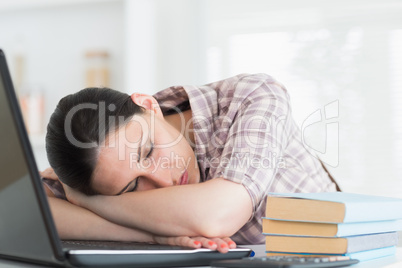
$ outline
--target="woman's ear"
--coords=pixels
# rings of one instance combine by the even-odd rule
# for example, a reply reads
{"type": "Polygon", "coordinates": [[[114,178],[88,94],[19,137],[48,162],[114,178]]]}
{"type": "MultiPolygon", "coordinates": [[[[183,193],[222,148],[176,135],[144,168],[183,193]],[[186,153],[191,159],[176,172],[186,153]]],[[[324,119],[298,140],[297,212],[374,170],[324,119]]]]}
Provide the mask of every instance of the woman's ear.
{"type": "Polygon", "coordinates": [[[160,108],[158,103],[154,97],[146,94],[135,93],[131,95],[131,98],[134,103],[146,109],[147,110],[153,111],[156,115],[158,115],[162,116],[162,112],[160,108]]]}

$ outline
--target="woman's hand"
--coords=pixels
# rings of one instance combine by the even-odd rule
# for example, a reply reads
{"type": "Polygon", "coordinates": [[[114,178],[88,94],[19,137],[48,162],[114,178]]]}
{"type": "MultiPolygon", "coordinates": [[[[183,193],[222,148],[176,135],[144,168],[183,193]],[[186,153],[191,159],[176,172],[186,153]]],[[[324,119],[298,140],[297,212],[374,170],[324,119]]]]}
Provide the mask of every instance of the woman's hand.
{"type": "Polygon", "coordinates": [[[70,187],[62,182],[60,180],[60,182],[62,185],[65,192],[66,197],[69,202],[73,204],[78,206],[85,207],[83,205],[86,199],[90,198],[89,197],[83,193],[82,193],[75,189],[70,187]]]}
{"type": "Polygon", "coordinates": [[[222,253],[227,253],[229,249],[233,249],[237,246],[235,242],[231,239],[227,237],[225,238],[216,238],[194,237],[183,236],[177,237],[170,237],[154,236],[153,238],[156,243],[161,244],[190,247],[191,248],[201,248],[201,247],[213,250],[216,250],[222,253]]]}
{"type": "Polygon", "coordinates": [[[87,197],[86,195],[70,187],[62,182],[58,177],[52,168],[48,168],[43,171],[39,173],[41,177],[57,181],[60,183],[63,188],[66,197],[69,202],[76,205],[80,206],[87,197]]]}

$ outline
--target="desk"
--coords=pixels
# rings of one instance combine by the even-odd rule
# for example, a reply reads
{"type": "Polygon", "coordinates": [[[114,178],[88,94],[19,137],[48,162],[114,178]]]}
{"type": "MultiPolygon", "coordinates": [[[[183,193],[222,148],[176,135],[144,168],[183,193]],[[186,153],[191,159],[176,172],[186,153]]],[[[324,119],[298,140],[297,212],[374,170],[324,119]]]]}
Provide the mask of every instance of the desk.
{"type": "MultiPolygon", "coordinates": [[[[359,263],[359,264],[349,267],[358,268],[378,268],[382,267],[387,268],[398,268],[402,267],[402,247],[398,247],[396,255],[373,260],[359,263]]],[[[45,267],[43,266],[30,264],[19,262],[0,259],[0,268],[34,268],[45,267]]],[[[255,245],[251,246],[245,246],[251,248],[255,251],[256,255],[260,257],[265,256],[265,245],[255,245]]],[[[203,268],[202,266],[197,268],[203,268]]],[[[208,267],[203,267],[206,268],[208,267]]]]}

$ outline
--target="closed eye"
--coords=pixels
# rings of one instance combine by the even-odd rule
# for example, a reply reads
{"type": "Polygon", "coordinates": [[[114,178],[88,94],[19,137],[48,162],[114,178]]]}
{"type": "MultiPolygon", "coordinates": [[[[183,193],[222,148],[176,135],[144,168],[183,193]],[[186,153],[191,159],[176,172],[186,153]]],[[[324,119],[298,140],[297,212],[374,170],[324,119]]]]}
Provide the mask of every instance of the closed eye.
{"type": "Polygon", "coordinates": [[[136,189],[138,185],[139,178],[140,177],[136,178],[134,183],[134,187],[131,187],[133,188],[127,191],[126,190],[126,194],[128,192],[134,192],[136,189]]]}
{"type": "Polygon", "coordinates": [[[150,148],[145,158],[149,158],[151,155],[154,149],[154,143],[150,142],[150,148]]]}

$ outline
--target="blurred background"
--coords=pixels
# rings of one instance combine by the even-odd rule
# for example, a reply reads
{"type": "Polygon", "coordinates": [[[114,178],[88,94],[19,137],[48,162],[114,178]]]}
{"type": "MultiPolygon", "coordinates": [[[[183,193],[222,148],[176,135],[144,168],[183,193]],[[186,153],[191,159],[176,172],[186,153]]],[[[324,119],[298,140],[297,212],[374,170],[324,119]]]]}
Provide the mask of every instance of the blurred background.
{"type": "Polygon", "coordinates": [[[402,0],[345,0],[331,1],[309,0],[122,0],[1,0],[0,5],[0,47],[5,50],[40,170],[48,166],[44,146],[44,137],[46,124],[59,99],[87,86],[108,86],[127,93],[140,92],[151,94],[170,86],[187,84],[200,85],[229,77],[241,73],[268,73],[281,82],[288,90],[291,97],[294,116],[302,131],[302,138],[308,148],[325,162],[344,191],[402,197],[402,0]]]}

